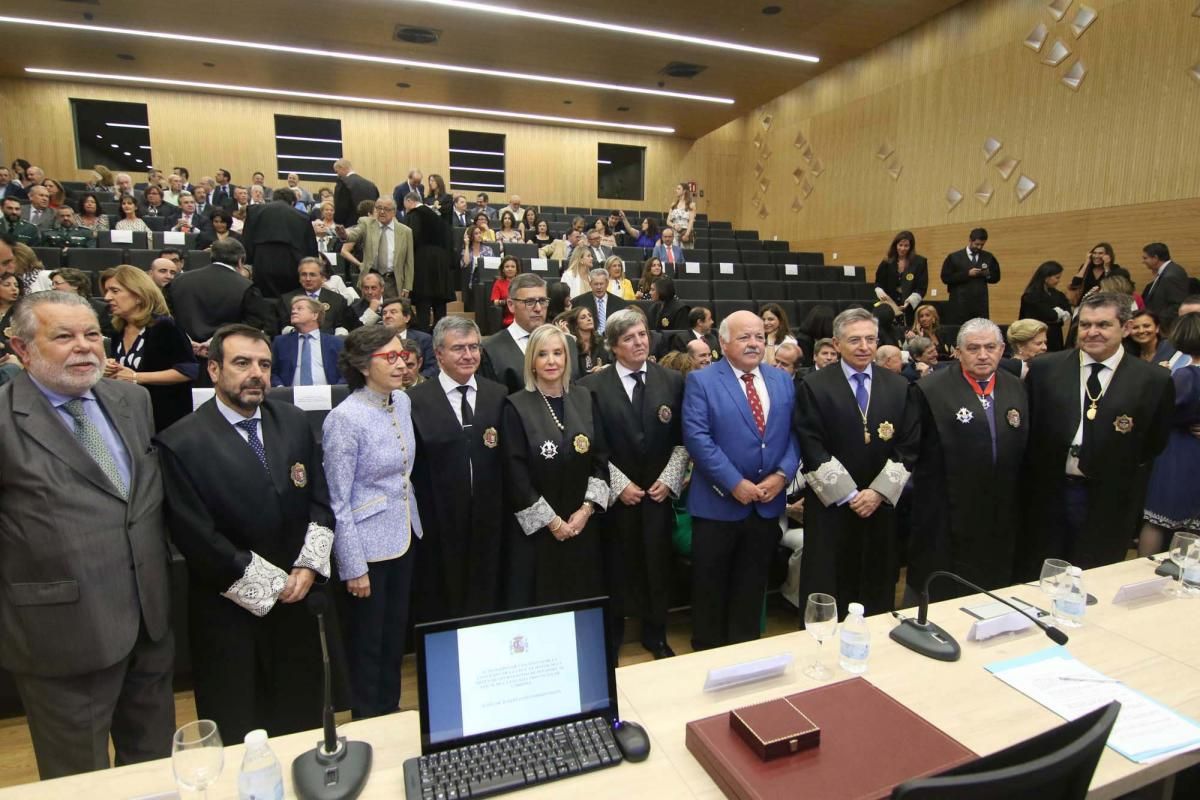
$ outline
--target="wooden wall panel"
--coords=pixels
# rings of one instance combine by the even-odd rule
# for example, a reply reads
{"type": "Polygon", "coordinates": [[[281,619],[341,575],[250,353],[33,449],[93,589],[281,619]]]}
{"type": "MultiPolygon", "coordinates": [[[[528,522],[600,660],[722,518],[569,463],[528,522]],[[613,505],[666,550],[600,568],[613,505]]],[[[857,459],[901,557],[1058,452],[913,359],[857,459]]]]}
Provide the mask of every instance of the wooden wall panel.
{"type": "MultiPolygon", "coordinates": [[[[274,113],[341,118],[345,155],[353,161],[357,170],[386,190],[401,182],[411,166],[448,177],[448,132],[449,128],[506,133],[508,191],[520,194],[525,202],[569,205],[666,208],[673,185],[682,178],[676,173],[692,142],[680,138],[502,122],[478,119],[206,94],[35,80],[0,80],[4,112],[0,117],[0,135],[5,163],[21,156],[43,167],[49,175],[66,179],[86,179],[88,171],[76,169],[69,97],[145,102],[148,106],[155,161],[164,166],[187,165],[194,179],[225,166],[241,184],[257,169],[271,176],[275,165],[274,113]],[[645,200],[617,201],[597,197],[597,144],[601,142],[642,146],[646,148],[645,200]]],[[[324,185],[332,181],[309,178],[305,185],[324,185]]],[[[494,201],[508,196],[503,192],[490,192],[494,201]]]]}

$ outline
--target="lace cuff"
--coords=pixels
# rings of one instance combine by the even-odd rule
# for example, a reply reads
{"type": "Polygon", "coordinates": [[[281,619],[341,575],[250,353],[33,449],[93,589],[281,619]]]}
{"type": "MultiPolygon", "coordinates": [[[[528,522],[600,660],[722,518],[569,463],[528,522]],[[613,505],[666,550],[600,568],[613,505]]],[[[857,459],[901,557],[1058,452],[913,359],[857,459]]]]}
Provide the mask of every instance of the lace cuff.
{"type": "Polygon", "coordinates": [[[272,608],[287,582],[288,574],[281,569],[255,553],[251,551],[251,561],[240,578],[221,595],[258,617],[264,617],[272,608]]]}
{"type": "Polygon", "coordinates": [[[624,490],[632,481],[614,464],[610,462],[609,467],[610,485],[608,506],[610,507],[616,504],[620,495],[624,490]]]}
{"type": "Polygon", "coordinates": [[[609,504],[610,487],[606,482],[601,479],[593,477],[589,477],[585,494],[585,499],[593,503],[595,507],[594,511],[603,511],[607,509],[609,504]]]}
{"type": "Polygon", "coordinates": [[[920,305],[922,298],[918,293],[914,292],[909,295],[910,296],[906,299],[905,304],[915,309],[916,307],[920,305]]]}
{"type": "Polygon", "coordinates": [[[676,446],[673,450],[671,457],[658,478],[658,480],[668,487],[672,497],[677,498],[681,495],[688,459],[687,449],[682,446],[676,446]]]}
{"type": "Polygon", "coordinates": [[[881,472],[874,480],[868,488],[880,493],[891,505],[895,506],[900,498],[903,489],[907,482],[911,472],[901,464],[889,459],[881,472]]]}
{"type": "Polygon", "coordinates": [[[301,551],[293,566],[307,568],[316,572],[324,578],[328,578],[330,574],[330,558],[335,534],[329,528],[310,522],[301,551]]]}
{"type": "Polygon", "coordinates": [[[823,463],[814,470],[803,474],[805,480],[824,506],[829,506],[836,503],[849,495],[857,489],[855,482],[846,469],[837,458],[832,457],[827,461],[823,463]]]}
{"type": "Polygon", "coordinates": [[[528,508],[516,512],[515,516],[524,533],[530,535],[549,525],[556,515],[553,509],[545,499],[539,496],[536,502],[528,508]]]}

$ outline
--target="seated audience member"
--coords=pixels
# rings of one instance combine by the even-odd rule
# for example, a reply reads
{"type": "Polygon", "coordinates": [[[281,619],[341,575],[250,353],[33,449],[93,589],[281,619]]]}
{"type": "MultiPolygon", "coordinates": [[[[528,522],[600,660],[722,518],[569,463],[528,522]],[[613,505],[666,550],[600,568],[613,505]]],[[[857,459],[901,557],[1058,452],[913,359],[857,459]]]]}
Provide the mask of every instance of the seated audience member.
{"type": "Polygon", "coordinates": [[[10,236],[15,242],[26,244],[33,247],[39,246],[41,241],[41,229],[36,225],[22,218],[23,204],[15,197],[10,195],[4,198],[2,205],[3,218],[0,222],[0,233],[10,236]]]}
{"type": "Polygon", "coordinates": [[[62,206],[55,210],[55,223],[49,228],[42,232],[42,246],[48,247],[71,248],[96,248],[96,240],[94,234],[89,229],[77,226],[75,211],[69,206],[62,206]]]}
{"type": "Polygon", "coordinates": [[[27,195],[19,180],[14,179],[11,170],[7,167],[0,165],[0,199],[11,197],[19,201],[27,199],[27,195]]]}
{"type": "MultiPolygon", "coordinates": [[[[564,283],[560,281],[548,285],[547,296],[549,303],[545,317],[552,320],[572,309],[573,302],[569,287],[564,283]]],[[[510,297],[512,292],[510,287],[510,297]]]]}
{"type": "Polygon", "coordinates": [[[29,199],[29,205],[22,209],[21,218],[34,225],[40,230],[44,230],[52,225],[55,219],[54,211],[49,204],[49,191],[39,184],[30,187],[28,191],[29,199]]]}
{"type": "Polygon", "coordinates": [[[143,385],[149,392],[154,414],[155,432],[162,431],[192,411],[191,385],[198,375],[198,366],[189,338],[173,322],[160,289],[147,273],[137,267],[122,265],[101,273],[101,287],[112,316],[112,323],[117,335],[112,344],[113,357],[106,362],[105,377],[143,385]]]}
{"type": "Polygon", "coordinates": [[[416,449],[410,400],[401,390],[405,369],[399,353],[400,343],[385,327],[364,327],[350,333],[338,358],[341,378],[351,389],[349,397],[330,412],[323,423],[323,461],[336,527],[333,547],[338,573],[350,598],[341,617],[345,628],[350,677],[352,718],[363,719],[397,711],[401,693],[401,666],[413,595],[417,540],[422,537],[422,522],[410,487],[416,449]],[[374,506],[369,514],[361,512],[365,504],[374,506]]]}
{"type": "Polygon", "coordinates": [[[531,241],[529,234],[537,231],[537,224],[540,219],[540,217],[535,209],[531,207],[525,207],[519,219],[519,226],[521,230],[526,236],[526,241],[531,241]]]}
{"type": "Polygon", "coordinates": [[[519,243],[524,241],[524,236],[517,226],[516,218],[511,212],[506,209],[500,213],[500,221],[498,230],[494,232],[496,241],[502,243],[519,243]]]}
{"type": "Polygon", "coordinates": [[[624,212],[618,209],[610,212],[607,222],[607,227],[611,234],[612,242],[603,242],[609,246],[615,247],[630,246],[636,246],[635,244],[638,234],[630,224],[624,212]]]}
{"type": "MultiPolygon", "coordinates": [[[[692,364],[692,368],[698,369],[706,367],[713,363],[715,351],[710,350],[708,343],[700,339],[694,339],[687,342],[684,353],[692,364]]],[[[665,356],[662,362],[664,366],[667,366],[667,361],[665,356]]]]}
{"type": "Polygon", "coordinates": [[[840,357],[836,346],[831,337],[825,337],[817,340],[814,345],[813,369],[818,370],[838,363],[840,357]]]}
{"type": "MultiPolygon", "coordinates": [[[[692,371],[708,366],[712,362],[706,359],[702,365],[686,352],[673,351],[665,355],[658,363],[665,368],[678,372],[685,378],[692,371]]],[[[688,540],[689,546],[685,554],[690,554],[690,527],[689,529],[688,540]]],[[[686,477],[684,498],[686,497],[686,477]]],[[[689,477],[691,468],[689,463],[689,477]]]]}
{"type": "Polygon", "coordinates": [[[473,220],[477,220],[478,214],[483,214],[489,221],[496,219],[496,210],[488,205],[488,194],[481,192],[477,194],[475,206],[472,207],[471,214],[473,220]]]}
{"type": "Polygon", "coordinates": [[[774,365],[788,373],[791,377],[799,379],[809,370],[801,365],[803,353],[799,345],[792,342],[786,342],[776,347],[774,353],[774,365]]]}
{"type": "Polygon", "coordinates": [[[508,308],[507,300],[512,279],[519,273],[519,260],[512,256],[505,256],[501,262],[498,277],[493,284],[490,298],[490,302],[501,311],[501,327],[506,327],[512,323],[512,313],[508,308]]]}
{"type": "Polygon", "coordinates": [[[361,298],[351,301],[349,308],[351,317],[357,320],[360,325],[369,326],[379,323],[382,318],[382,302],[384,294],[383,278],[378,273],[369,272],[360,278],[361,298]]]}
{"type": "Polygon", "coordinates": [[[265,205],[267,202],[265,185],[259,184],[253,184],[249,187],[248,194],[248,205],[252,206],[257,205],[265,205]]]}
{"type": "Polygon", "coordinates": [[[1034,273],[1024,291],[1021,298],[1019,318],[1039,320],[1047,325],[1047,348],[1051,353],[1062,349],[1064,341],[1063,332],[1063,323],[1071,321],[1071,307],[1066,295],[1057,289],[1063,273],[1063,267],[1057,261],[1047,261],[1040,265],[1034,273]]]}
{"type": "Polygon", "coordinates": [[[195,208],[196,212],[207,219],[214,211],[215,207],[209,200],[209,191],[206,185],[200,184],[193,187],[192,194],[196,204],[195,208]]]}
{"type": "Polygon", "coordinates": [[[120,217],[115,224],[114,229],[145,233],[149,232],[149,228],[142,219],[137,202],[132,195],[122,195],[119,201],[120,217]]]}
{"type": "MultiPolygon", "coordinates": [[[[34,292],[53,289],[51,272],[45,269],[35,250],[28,245],[21,243],[16,243],[11,246],[13,257],[13,271],[22,287],[22,294],[29,294],[34,292]]],[[[90,292],[90,287],[84,296],[89,296],[90,292]]]]}
{"type": "Polygon", "coordinates": [[[466,197],[460,193],[453,196],[452,207],[449,218],[452,228],[456,234],[459,229],[464,229],[472,225],[472,216],[473,212],[468,208],[468,202],[466,197]]]}
{"type": "Polygon", "coordinates": [[[588,275],[588,283],[589,291],[572,298],[572,308],[587,308],[591,314],[593,324],[597,334],[603,335],[606,329],[607,318],[618,311],[623,310],[628,304],[624,299],[609,292],[610,280],[608,272],[600,268],[593,268],[588,275]]]}
{"type": "Polygon", "coordinates": [[[766,303],[760,307],[759,315],[763,320],[766,337],[766,351],[763,359],[768,363],[773,363],[774,351],[777,346],[786,343],[797,343],[796,339],[791,335],[789,322],[786,313],[779,303],[766,303]]]}
{"type": "Polygon", "coordinates": [[[491,217],[481,212],[476,212],[473,218],[473,226],[479,230],[482,241],[491,242],[496,242],[496,235],[490,226],[491,217]]]}
{"type": "Polygon", "coordinates": [[[298,174],[293,172],[288,174],[286,178],[286,185],[297,194],[298,201],[306,205],[311,204],[313,199],[309,190],[300,185],[300,179],[298,174]]]}
{"type": "Polygon", "coordinates": [[[180,198],[184,192],[183,185],[183,180],[181,176],[176,173],[166,177],[168,187],[163,193],[163,202],[180,207],[180,198]]]}
{"type": "Polygon", "coordinates": [[[611,249],[616,246],[613,230],[605,217],[597,217],[593,226],[588,232],[589,246],[594,241],[597,246],[611,249]],[[598,233],[598,236],[593,236],[593,232],[598,233]]]}
{"type": "Polygon", "coordinates": [[[1133,314],[1128,324],[1128,334],[1124,341],[1127,352],[1131,355],[1144,361],[1168,367],[1176,352],[1175,347],[1160,326],[1159,317],[1156,313],[1147,309],[1141,309],[1133,314]]]}
{"type": "Polygon", "coordinates": [[[416,341],[409,339],[401,339],[401,356],[406,368],[402,380],[403,389],[406,391],[425,382],[426,378],[421,372],[424,367],[421,351],[421,346],[416,341]]]}
{"type": "Polygon", "coordinates": [[[414,309],[408,298],[385,298],[382,302],[382,320],[384,325],[391,329],[398,339],[415,342],[419,347],[419,352],[422,364],[422,374],[426,377],[433,377],[437,370],[437,363],[433,355],[432,338],[429,334],[411,327],[414,309]]]}
{"type": "Polygon", "coordinates": [[[912,382],[931,374],[938,364],[938,354],[936,346],[927,336],[915,336],[908,339],[903,348],[909,355],[909,362],[902,368],[901,373],[912,382]]]}
{"type": "MultiPolygon", "coordinates": [[[[331,200],[322,202],[319,206],[319,217],[312,222],[314,233],[318,243],[318,247],[321,252],[339,252],[345,240],[339,231],[340,227],[334,219],[335,206],[331,200]]],[[[345,229],[341,228],[343,234],[345,229]]]]}
{"type": "Polygon", "coordinates": [[[633,242],[633,246],[648,249],[654,248],[658,243],[660,238],[657,224],[651,218],[643,218],[640,224],[638,236],[633,242]]]}
{"type": "Polygon", "coordinates": [[[345,336],[349,331],[358,325],[358,320],[350,314],[348,302],[344,296],[326,284],[325,267],[316,257],[305,257],[300,260],[297,270],[300,289],[284,294],[279,301],[280,319],[286,319],[294,312],[293,301],[295,297],[304,296],[318,303],[323,309],[322,319],[319,326],[322,332],[331,335],[345,336]]]}
{"type": "Polygon", "coordinates": [[[543,258],[565,262],[569,261],[582,240],[582,234],[572,228],[562,239],[557,239],[539,249],[539,255],[543,258]]]}
{"type": "Polygon", "coordinates": [[[891,345],[881,345],[877,350],[874,362],[877,366],[901,375],[903,365],[902,352],[899,347],[891,345]]]}
{"type": "Polygon", "coordinates": [[[343,346],[341,338],[320,331],[325,311],[320,303],[304,295],[295,295],[291,297],[289,323],[293,331],[276,337],[272,344],[272,365],[271,385],[276,386],[297,386],[330,385],[344,382],[338,366],[338,356],[343,346]]]}
{"type": "Polygon", "coordinates": [[[651,294],[651,299],[655,301],[649,316],[649,325],[655,330],[661,331],[686,329],[691,308],[676,297],[674,280],[664,275],[653,282],[651,294]]]}
{"type": "Polygon", "coordinates": [[[214,243],[228,239],[241,242],[241,234],[233,229],[235,218],[232,212],[222,209],[214,210],[208,220],[208,225],[197,232],[196,248],[200,250],[209,250],[214,243]]]}
{"type": "Polygon", "coordinates": [[[179,269],[183,269],[183,258],[182,251],[174,247],[165,247],[158,252],[158,258],[169,260],[179,269]]]}
{"type": "Polygon", "coordinates": [[[160,217],[172,224],[179,211],[178,207],[164,201],[163,192],[158,186],[151,184],[143,191],[143,203],[139,213],[141,217],[160,217]]]}
{"type": "Polygon", "coordinates": [[[179,198],[179,214],[171,230],[186,233],[198,233],[210,227],[210,220],[198,211],[194,196],[189,193],[182,193],[179,198]]]}
{"type": "Polygon", "coordinates": [[[96,164],[93,168],[91,179],[85,186],[85,191],[103,195],[107,195],[112,196],[116,190],[114,176],[110,169],[106,166],[101,164],[96,164]]]}
{"type": "Polygon", "coordinates": [[[42,182],[43,187],[49,192],[49,205],[51,209],[56,209],[70,205],[70,199],[69,194],[61,183],[55,179],[45,178],[42,182]]]}
{"type": "Polygon", "coordinates": [[[179,263],[170,259],[163,257],[155,259],[152,263],[148,272],[150,278],[160,290],[164,290],[175,278],[181,270],[179,263]]]}
{"type": "Polygon", "coordinates": [[[133,196],[135,191],[132,177],[126,173],[117,173],[114,178],[115,189],[113,193],[113,200],[117,200],[126,195],[133,196]]]}
{"type": "MultiPolygon", "coordinates": [[[[16,275],[9,272],[0,272],[0,366],[12,363],[16,358],[11,351],[10,338],[12,323],[12,314],[17,303],[24,293],[16,275]]],[[[0,243],[0,250],[7,247],[7,243],[0,243]]],[[[8,381],[0,381],[1,385],[8,381]]]]}
{"type": "Polygon", "coordinates": [[[109,221],[107,215],[102,213],[99,200],[95,193],[87,192],[80,197],[78,201],[79,212],[76,217],[76,224],[91,231],[94,236],[100,232],[109,230],[109,221]]]}
{"type": "Polygon", "coordinates": [[[680,267],[684,262],[684,255],[682,247],[675,240],[676,233],[672,227],[663,227],[660,242],[653,247],[652,256],[660,258],[669,274],[675,276],[679,274],[680,267]]]}
{"type": "Polygon", "coordinates": [[[485,257],[493,257],[498,254],[499,248],[495,243],[484,241],[483,236],[483,231],[475,225],[464,230],[464,245],[461,258],[461,267],[471,275],[470,285],[475,287],[480,281],[480,271],[478,267],[478,259],[485,257]]]}
{"type": "Polygon", "coordinates": [[[1038,320],[1020,319],[1009,325],[1007,332],[1007,338],[1013,357],[1023,362],[1027,362],[1047,351],[1047,324],[1038,320]]]}
{"type": "Polygon", "coordinates": [[[701,306],[695,306],[688,315],[688,332],[676,334],[671,346],[676,351],[687,351],[691,342],[697,340],[704,343],[711,353],[711,360],[720,359],[718,336],[713,331],[714,319],[712,313],[708,308],[701,306]]]}
{"type": "Polygon", "coordinates": [[[577,348],[580,367],[585,374],[598,372],[611,363],[612,359],[601,336],[596,329],[595,318],[589,308],[581,305],[576,305],[566,316],[567,328],[574,340],[573,344],[577,348]]]}
{"type": "MultiPolygon", "coordinates": [[[[575,216],[572,220],[568,234],[573,231],[579,234],[580,242],[586,238],[585,230],[586,228],[586,220],[581,216],[575,216]]],[[[565,234],[563,239],[567,238],[565,234]]]]}
{"type": "MultiPolygon", "coordinates": [[[[171,596],[163,505],[164,482],[152,444],[152,408],[146,391],[126,383],[103,379],[104,353],[96,317],[84,299],[64,293],[42,292],[24,298],[13,317],[11,344],[25,366],[0,392],[0,503],[0,546],[5,613],[0,618],[0,665],[11,674],[25,713],[40,776],[43,780],[108,768],[110,735],[118,766],[168,757],[175,723],[171,679],[175,650],[170,625],[171,596]]],[[[6,244],[0,244],[0,267],[4,266],[6,244]]]]}
{"type": "MultiPolygon", "coordinates": [[[[535,222],[526,232],[526,241],[539,247],[539,249],[551,246],[555,238],[550,234],[549,223],[545,220],[538,217],[535,222]]],[[[533,213],[531,208],[528,213],[533,213]]]]}
{"type": "Polygon", "coordinates": [[[561,278],[570,288],[571,295],[574,299],[588,291],[590,284],[590,274],[597,264],[593,251],[585,246],[576,246],[573,251],[561,278]]]}
{"type": "Polygon", "coordinates": [[[625,275],[624,261],[618,256],[609,256],[605,262],[604,267],[609,277],[609,283],[608,292],[626,301],[631,301],[635,299],[635,295],[632,284],[625,275]]]}
{"type": "Polygon", "coordinates": [[[951,343],[943,341],[940,335],[940,318],[936,307],[925,303],[916,309],[916,320],[912,328],[904,333],[906,340],[915,337],[921,337],[929,339],[935,350],[938,359],[948,360],[953,357],[951,343]]]}

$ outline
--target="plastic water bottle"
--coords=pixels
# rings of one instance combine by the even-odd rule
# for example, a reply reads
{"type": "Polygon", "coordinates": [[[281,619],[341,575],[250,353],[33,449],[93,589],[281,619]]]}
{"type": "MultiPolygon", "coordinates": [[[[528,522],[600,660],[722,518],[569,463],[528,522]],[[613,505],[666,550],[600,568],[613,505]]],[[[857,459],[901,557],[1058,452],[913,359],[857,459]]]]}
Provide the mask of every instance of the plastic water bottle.
{"type": "Polygon", "coordinates": [[[1082,577],[1082,571],[1080,567],[1072,566],[1068,570],[1069,585],[1063,594],[1054,600],[1054,617],[1062,624],[1068,627],[1081,627],[1086,609],[1086,600],[1087,596],[1083,586],[1082,577]]]}
{"type": "Polygon", "coordinates": [[[283,779],[280,765],[269,745],[267,732],[261,728],[247,733],[244,740],[245,746],[245,753],[238,781],[238,792],[239,800],[282,800],[284,793],[283,779]]]}
{"type": "Polygon", "coordinates": [[[849,603],[848,613],[841,627],[839,662],[841,667],[848,672],[858,674],[866,672],[870,648],[870,635],[864,617],[864,606],[859,603],[849,603]]]}

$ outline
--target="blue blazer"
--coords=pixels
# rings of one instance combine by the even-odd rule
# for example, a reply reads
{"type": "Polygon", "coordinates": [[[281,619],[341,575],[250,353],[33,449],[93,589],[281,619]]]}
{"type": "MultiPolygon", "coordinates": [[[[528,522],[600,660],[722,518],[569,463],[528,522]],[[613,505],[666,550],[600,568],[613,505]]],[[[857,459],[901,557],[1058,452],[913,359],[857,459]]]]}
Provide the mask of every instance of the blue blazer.
{"type": "MultiPolygon", "coordinates": [[[[295,331],[275,337],[272,345],[272,369],[271,386],[292,386],[299,359],[299,334],[295,331]]],[[[339,337],[321,332],[320,336],[323,364],[326,381],[330,385],[346,383],[338,369],[337,364],[338,355],[343,348],[343,342],[339,337]]]]}
{"type": "Polygon", "coordinates": [[[693,517],[722,521],[738,521],[748,517],[752,509],[762,518],[778,518],[785,512],[786,491],[781,491],[772,502],[743,505],[732,496],[732,489],[744,478],[756,484],[778,470],[785,475],[785,485],[792,482],[799,464],[799,448],[792,429],[792,415],[795,397],[794,381],[782,370],[765,364],[759,367],[771,402],[765,434],[760,437],[743,390],[729,363],[723,360],[705,369],[692,371],[687,377],[681,413],[684,444],[694,463],[694,471],[688,495],[688,511],[693,517]]]}
{"type": "MultiPolygon", "coordinates": [[[[660,240],[652,250],[651,257],[658,257],[664,265],[664,270],[668,267],[667,249],[660,240]]],[[[683,249],[677,242],[670,247],[674,254],[675,262],[677,266],[684,263],[684,258],[683,249]]]]}

